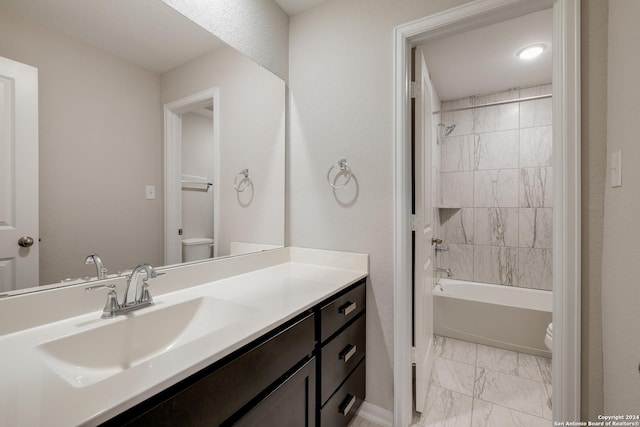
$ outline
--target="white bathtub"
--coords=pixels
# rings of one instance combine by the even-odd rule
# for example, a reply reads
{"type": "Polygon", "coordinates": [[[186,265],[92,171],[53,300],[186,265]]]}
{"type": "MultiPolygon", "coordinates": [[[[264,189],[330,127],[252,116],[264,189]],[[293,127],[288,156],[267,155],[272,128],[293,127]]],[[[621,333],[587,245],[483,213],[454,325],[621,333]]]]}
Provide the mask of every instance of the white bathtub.
{"type": "Polygon", "coordinates": [[[548,291],[489,284],[449,279],[440,279],[433,292],[434,300],[434,333],[440,335],[521,352],[549,357],[551,356],[544,343],[546,329],[552,318],[552,292],[548,291]]]}

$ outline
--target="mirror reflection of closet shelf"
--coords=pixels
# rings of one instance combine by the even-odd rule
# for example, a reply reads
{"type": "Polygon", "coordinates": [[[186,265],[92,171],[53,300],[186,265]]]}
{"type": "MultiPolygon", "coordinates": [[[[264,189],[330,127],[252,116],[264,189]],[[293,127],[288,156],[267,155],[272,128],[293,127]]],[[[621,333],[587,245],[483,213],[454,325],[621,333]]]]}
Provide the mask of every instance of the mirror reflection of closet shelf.
{"type": "Polygon", "coordinates": [[[209,182],[208,178],[199,176],[191,175],[182,175],[182,179],[181,182],[183,190],[191,190],[208,191],[213,184],[214,183],[209,182]]]}

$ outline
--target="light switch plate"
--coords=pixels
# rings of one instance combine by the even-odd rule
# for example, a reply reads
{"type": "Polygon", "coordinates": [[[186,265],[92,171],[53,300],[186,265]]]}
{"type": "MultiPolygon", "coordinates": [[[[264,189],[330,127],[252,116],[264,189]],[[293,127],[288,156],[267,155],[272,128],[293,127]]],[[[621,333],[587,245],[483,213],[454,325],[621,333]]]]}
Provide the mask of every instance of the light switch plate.
{"type": "Polygon", "coordinates": [[[611,156],[610,162],[611,180],[611,188],[622,187],[622,161],[621,150],[616,150],[618,151],[613,152],[611,156]]]}
{"type": "Polygon", "coordinates": [[[155,200],[156,198],[156,190],[155,185],[147,185],[146,188],[146,199],[149,200],[155,200]]]}

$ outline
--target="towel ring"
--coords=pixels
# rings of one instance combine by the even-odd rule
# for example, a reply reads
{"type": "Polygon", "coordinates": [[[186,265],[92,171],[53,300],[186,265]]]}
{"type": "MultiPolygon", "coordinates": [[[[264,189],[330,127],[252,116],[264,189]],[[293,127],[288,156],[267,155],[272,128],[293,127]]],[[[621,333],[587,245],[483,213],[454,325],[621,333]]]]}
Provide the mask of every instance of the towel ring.
{"type": "Polygon", "coordinates": [[[331,166],[327,173],[327,181],[330,186],[335,189],[339,189],[345,187],[350,181],[352,176],[352,172],[350,168],[346,159],[340,159],[337,163],[331,166]],[[339,170],[335,176],[337,178],[338,175],[343,174],[347,175],[347,179],[344,183],[340,185],[336,185],[332,182],[330,177],[332,173],[335,168],[339,168],[339,170]]]}
{"type": "Polygon", "coordinates": [[[234,181],[234,188],[238,193],[243,192],[248,188],[250,184],[249,171],[248,169],[243,169],[237,174],[236,175],[234,181]],[[242,188],[241,184],[245,181],[245,184],[242,188]],[[243,178],[238,181],[239,177],[243,178]]]}

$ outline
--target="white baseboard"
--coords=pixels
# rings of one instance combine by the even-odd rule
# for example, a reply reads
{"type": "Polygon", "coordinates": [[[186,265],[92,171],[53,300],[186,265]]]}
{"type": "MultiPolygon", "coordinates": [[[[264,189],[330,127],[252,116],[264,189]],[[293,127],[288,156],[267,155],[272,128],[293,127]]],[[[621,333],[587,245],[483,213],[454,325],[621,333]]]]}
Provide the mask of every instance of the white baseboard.
{"type": "Polygon", "coordinates": [[[361,406],[357,415],[358,416],[372,422],[384,427],[393,427],[393,413],[390,411],[371,403],[364,401],[361,406]]]}

